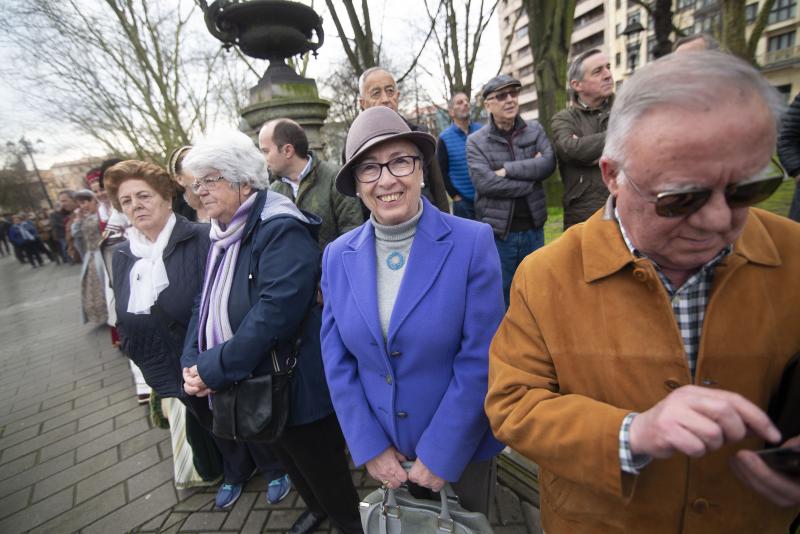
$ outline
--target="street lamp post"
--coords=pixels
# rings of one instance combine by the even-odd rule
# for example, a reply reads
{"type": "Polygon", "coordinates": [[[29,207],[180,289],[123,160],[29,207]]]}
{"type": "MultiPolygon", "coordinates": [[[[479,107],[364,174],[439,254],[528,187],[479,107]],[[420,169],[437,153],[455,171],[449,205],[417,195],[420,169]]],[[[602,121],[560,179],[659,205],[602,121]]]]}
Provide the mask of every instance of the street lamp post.
{"type": "Polygon", "coordinates": [[[641,48],[640,39],[640,34],[646,30],[638,20],[634,20],[633,22],[629,23],[622,33],[625,37],[629,70],[633,75],[637,62],[638,64],[639,49],[641,48]]]}
{"type": "MultiPolygon", "coordinates": [[[[50,208],[53,209],[54,207],[52,200],[51,200],[39,170],[35,162],[32,145],[25,137],[22,137],[19,142],[29,157],[45,198],[47,201],[50,208]]],[[[37,142],[41,142],[41,140],[37,140],[37,142]]]]}

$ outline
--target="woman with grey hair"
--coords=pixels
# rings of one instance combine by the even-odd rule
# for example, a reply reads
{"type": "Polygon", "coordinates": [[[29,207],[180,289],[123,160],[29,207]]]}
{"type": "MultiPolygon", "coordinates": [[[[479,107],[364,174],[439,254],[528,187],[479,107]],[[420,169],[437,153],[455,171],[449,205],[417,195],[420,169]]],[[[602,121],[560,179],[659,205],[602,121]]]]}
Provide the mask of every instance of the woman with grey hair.
{"type": "Polygon", "coordinates": [[[235,502],[255,465],[271,480],[266,500],[277,504],[290,490],[289,479],[282,473],[285,469],[309,509],[297,519],[290,532],[310,532],[327,517],[343,532],[359,532],[358,499],[350,475],[341,434],[323,374],[319,339],[321,311],[315,297],[321,262],[316,237],[320,220],[298,210],[288,197],[267,191],[268,178],[265,160],[248,136],[239,132],[224,132],[197,143],[184,158],[183,169],[196,178],[191,187],[211,218],[211,241],[201,299],[194,312],[182,358],[185,392],[200,397],[212,395],[238,381],[274,372],[273,361],[297,360],[290,379],[290,403],[287,427],[273,445],[215,438],[223,456],[225,482],[217,495],[217,507],[226,508],[235,502]]]}

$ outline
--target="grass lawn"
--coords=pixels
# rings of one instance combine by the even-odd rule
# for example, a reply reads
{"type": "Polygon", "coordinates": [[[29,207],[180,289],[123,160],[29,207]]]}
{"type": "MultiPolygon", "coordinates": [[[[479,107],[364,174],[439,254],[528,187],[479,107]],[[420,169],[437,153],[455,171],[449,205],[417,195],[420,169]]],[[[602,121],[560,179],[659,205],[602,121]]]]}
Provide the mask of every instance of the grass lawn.
{"type": "MultiPolygon", "coordinates": [[[[777,214],[785,216],[788,214],[795,188],[795,184],[794,180],[786,180],[780,187],[771,197],[757,206],[777,214]]],[[[545,234],[545,243],[549,243],[559,237],[563,231],[563,208],[560,206],[548,206],[548,219],[544,226],[545,234]]]]}

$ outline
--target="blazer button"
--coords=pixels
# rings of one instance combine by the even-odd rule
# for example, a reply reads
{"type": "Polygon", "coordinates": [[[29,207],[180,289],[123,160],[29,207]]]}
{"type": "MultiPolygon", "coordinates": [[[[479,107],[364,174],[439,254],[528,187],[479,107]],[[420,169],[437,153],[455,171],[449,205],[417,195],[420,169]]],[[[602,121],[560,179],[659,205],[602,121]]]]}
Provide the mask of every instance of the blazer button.
{"type": "Polygon", "coordinates": [[[389,385],[391,385],[393,381],[392,382],[392,377],[390,375],[386,375],[386,383],[389,385]]]}
{"type": "Polygon", "coordinates": [[[405,412],[401,411],[396,414],[398,418],[405,418],[408,416],[407,412],[405,412]]]}
{"type": "Polygon", "coordinates": [[[633,270],[633,274],[636,279],[642,282],[646,282],[648,279],[648,275],[647,271],[643,268],[638,267],[633,270]]]}
{"type": "Polygon", "coordinates": [[[682,386],[679,382],[669,379],[671,380],[666,380],[664,383],[666,389],[672,391],[682,386]]]}
{"type": "Polygon", "coordinates": [[[709,506],[709,502],[706,499],[700,498],[695,500],[692,504],[692,510],[696,513],[700,514],[704,514],[708,510],[709,506]]]}
{"type": "Polygon", "coordinates": [[[399,351],[394,351],[389,354],[394,357],[399,357],[401,354],[401,352],[399,351]]]}

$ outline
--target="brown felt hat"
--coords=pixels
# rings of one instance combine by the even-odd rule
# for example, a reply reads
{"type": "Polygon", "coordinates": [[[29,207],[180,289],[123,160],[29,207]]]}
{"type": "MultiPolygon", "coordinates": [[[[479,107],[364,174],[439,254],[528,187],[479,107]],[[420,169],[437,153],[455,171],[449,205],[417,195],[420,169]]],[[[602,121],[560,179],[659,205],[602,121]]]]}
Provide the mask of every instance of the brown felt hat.
{"type": "Polygon", "coordinates": [[[428,133],[416,131],[412,131],[404,119],[394,111],[384,106],[376,106],[362,111],[352,124],[348,132],[345,149],[346,162],[339,172],[336,178],[336,188],[343,194],[349,196],[356,196],[355,179],[352,173],[352,168],[367,151],[381,143],[393,140],[406,140],[415,144],[423,154],[423,160],[427,163],[433,158],[436,148],[436,139],[428,133]]]}

